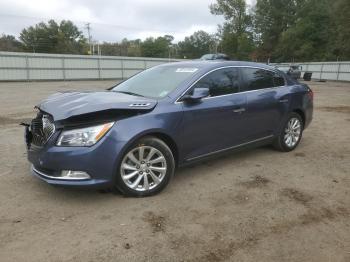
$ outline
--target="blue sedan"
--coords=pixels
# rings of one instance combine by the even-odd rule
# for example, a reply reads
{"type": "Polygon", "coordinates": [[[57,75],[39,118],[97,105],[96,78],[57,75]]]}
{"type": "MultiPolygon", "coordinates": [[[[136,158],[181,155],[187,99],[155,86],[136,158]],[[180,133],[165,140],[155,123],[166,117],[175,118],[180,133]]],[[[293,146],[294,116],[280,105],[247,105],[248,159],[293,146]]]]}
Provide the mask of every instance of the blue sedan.
{"type": "Polygon", "coordinates": [[[95,92],[69,92],[54,94],[36,106],[38,114],[26,127],[25,134],[29,160],[32,164],[32,173],[41,179],[54,185],[101,188],[115,188],[128,196],[147,196],[156,194],[166,187],[173,176],[176,168],[216,155],[246,148],[272,144],[280,151],[287,152],[296,148],[301,140],[303,131],[312,120],[313,106],[313,93],[307,85],[299,83],[275,68],[261,64],[246,62],[220,61],[193,61],[164,64],[144,71],[113,87],[107,91],[95,92]]]}

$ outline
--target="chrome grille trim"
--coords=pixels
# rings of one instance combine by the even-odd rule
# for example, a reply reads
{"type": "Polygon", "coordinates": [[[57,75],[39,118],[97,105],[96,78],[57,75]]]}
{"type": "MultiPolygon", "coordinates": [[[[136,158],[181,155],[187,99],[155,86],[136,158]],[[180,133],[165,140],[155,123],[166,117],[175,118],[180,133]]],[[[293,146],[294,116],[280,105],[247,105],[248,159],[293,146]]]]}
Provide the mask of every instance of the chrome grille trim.
{"type": "Polygon", "coordinates": [[[46,143],[51,137],[54,134],[55,130],[55,126],[51,117],[50,115],[44,114],[41,112],[39,112],[36,118],[34,118],[31,122],[30,128],[32,135],[32,144],[33,144],[40,147],[46,144],[46,143]]]}

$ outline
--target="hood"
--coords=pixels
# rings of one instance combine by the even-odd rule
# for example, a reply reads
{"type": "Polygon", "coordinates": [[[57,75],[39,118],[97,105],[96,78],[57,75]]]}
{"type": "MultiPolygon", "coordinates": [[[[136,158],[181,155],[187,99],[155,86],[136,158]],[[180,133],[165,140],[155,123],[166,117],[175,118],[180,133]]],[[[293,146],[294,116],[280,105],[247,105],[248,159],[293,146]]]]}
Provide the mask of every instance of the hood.
{"type": "Polygon", "coordinates": [[[152,110],[156,105],[158,101],[148,98],[135,96],[111,91],[105,91],[101,92],[71,92],[57,93],[48,97],[48,98],[36,106],[41,110],[52,115],[55,121],[57,121],[80,115],[84,115],[101,111],[128,110],[152,110]]]}

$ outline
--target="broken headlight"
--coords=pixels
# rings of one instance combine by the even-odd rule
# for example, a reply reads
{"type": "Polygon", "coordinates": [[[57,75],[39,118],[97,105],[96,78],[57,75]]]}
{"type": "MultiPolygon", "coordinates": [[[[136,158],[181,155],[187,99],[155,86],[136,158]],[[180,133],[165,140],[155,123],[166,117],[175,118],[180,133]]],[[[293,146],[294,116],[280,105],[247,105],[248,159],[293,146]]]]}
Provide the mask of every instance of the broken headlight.
{"type": "Polygon", "coordinates": [[[83,128],[63,131],[60,135],[57,142],[57,146],[91,146],[95,144],[110,130],[114,123],[115,122],[108,122],[110,123],[83,128]]]}

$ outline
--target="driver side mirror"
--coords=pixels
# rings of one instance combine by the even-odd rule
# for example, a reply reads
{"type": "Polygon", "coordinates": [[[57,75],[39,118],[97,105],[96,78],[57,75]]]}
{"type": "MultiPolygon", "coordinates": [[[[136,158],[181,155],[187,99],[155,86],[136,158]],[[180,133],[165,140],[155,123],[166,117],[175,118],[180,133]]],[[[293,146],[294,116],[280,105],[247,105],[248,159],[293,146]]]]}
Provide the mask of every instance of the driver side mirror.
{"type": "Polygon", "coordinates": [[[194,88],[193,93],[192,95],[187,95],[183,96],[182,100],[186,102],[196,102],[204,98],[209,96],[209,88],[194,88]]]}

